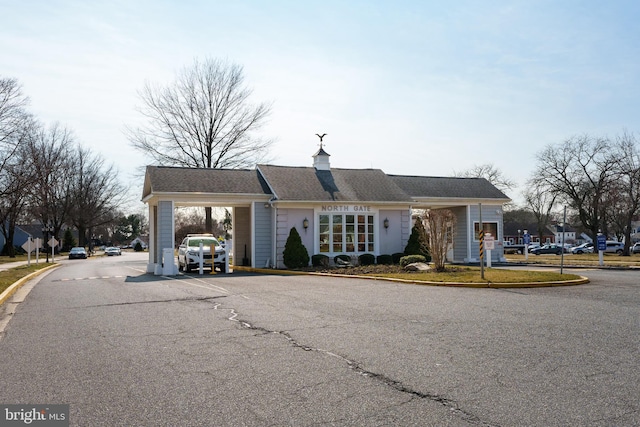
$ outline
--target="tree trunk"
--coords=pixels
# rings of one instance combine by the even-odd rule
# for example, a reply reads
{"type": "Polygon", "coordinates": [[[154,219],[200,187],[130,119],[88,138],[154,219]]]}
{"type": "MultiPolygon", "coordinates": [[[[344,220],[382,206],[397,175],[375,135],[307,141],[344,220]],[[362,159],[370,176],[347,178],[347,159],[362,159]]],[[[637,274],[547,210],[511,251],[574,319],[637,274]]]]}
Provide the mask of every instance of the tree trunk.
{"type": "Polygon", "coordinates": [[[14,236],[15,232],[15,228],[10,225],[6,238],[5,246],[4,247],[1,255],[8,256],[11,258],[15,258],[16,257],[16,253],[15,248],[13,244],[14,236]]]}
{"type": "Polygon", "coordinates": [[[205,208],[205,233],[213,233],[213,226],[212,211],[212,207],[208,206],[206,207],[205,208]]]}

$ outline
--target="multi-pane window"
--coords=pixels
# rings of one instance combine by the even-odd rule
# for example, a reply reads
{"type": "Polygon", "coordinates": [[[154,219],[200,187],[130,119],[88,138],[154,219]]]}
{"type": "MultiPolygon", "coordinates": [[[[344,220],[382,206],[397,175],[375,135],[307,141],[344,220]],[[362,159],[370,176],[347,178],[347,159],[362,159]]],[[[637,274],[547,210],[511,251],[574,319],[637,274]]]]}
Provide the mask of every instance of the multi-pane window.
{"type": "Polygon", "coordinates": [[[340,253],[373,252],[375,240],[374,225],[374,215],[339,214],[325,215],[323,214],[319,216],[319,239],[320,245],[319,249],[321,253],[325,252],[340,253]]]}
{"type": "MultiPolygon", "coordinates": [[[[486,236],[489,232],[497,241],[498,237],[498,222],[483,222],[483,229],[486,236]]],[[[480,227],[478,222],[474,222],[474,241],[479,241],[479,231],[480,227]]]]}

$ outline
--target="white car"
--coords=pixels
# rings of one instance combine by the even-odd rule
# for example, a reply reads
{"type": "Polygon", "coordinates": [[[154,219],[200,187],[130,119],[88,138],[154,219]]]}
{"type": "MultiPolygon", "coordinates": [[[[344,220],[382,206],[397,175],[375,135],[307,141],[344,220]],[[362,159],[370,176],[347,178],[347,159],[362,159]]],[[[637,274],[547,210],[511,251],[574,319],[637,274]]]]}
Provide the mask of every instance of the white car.
{"type": "Polygon", "coordinates": [[[106,249],[105,247],[104,253],[108,256],[117,256],[121,255],[121,249],[118,247],[107,247],[106,249]]]}
{"type": "Polygon", "coordinates": [[[202,242],[203,250],[203,267],[213,270],[217,267],[222,273],[226,273],[226,263],[227,255],[225,250],[214,236],[210,234],[189,234],[183,240],[178,249],[178,264],[179,270],[189,272],[193,269],[199,268],[200,256],[200,245],[202,242]]]}
{"type": "Polygon", "coordinates": [[[615,241],[606,241],[606,248],[604,252],[605,253],[611,253],[622,254],[624,251],[624,243],[615,241]]]}
{"type": "Polygon", "coordinates": [[[574,254],[593,253],[594,249],[594,244],[591,242],[587,242],[572,248],[570,250],[572,254],[574,254]]]}
{"type": "Polygon", "coordinates": [[[531,252],[532,249],[540,248],[541,247],[540,243],[532,243],[528,245],[527,250],[529,252],[531,252]]]}

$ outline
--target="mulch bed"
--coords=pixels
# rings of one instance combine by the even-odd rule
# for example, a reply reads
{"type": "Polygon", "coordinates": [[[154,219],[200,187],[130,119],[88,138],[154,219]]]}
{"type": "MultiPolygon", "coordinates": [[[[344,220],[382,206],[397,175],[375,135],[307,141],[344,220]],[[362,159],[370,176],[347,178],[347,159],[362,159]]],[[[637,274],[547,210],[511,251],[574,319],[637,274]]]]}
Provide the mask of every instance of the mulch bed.
{"type": "MultiPolygon", "coordinates": [[[[353,275],[389,274],[428,274],[435,271],[422,272],[416,271],[408,271],[399,265],[367,265],[365,266],[341,267],[330,267],[326,268],[322,267],[310,267],[302,270],[306,271],[322,273],[353,275]]],[[[450,272],[459,270],[459,267],[454,267],[448,266],[446,271],[450,272]]]]}

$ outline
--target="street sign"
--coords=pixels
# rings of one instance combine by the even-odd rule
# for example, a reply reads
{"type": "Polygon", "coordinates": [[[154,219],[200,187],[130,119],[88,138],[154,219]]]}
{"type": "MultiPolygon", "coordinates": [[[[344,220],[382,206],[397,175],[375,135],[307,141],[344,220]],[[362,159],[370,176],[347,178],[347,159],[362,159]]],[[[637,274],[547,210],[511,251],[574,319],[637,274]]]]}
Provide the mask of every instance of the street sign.
{"type": "Polygon", "coordinates": [[[493,236],[488,233],[485,236],[485,245],[484,245],[486,250],[494,250],[495,248],[495,240],[493,236]]]}
{"type": "Polygon", "coordinates": [[[597,250],[600,251],[605,251],[606,249],[606,236],[602,234],[599,234],[597,237],[597,250]]]}
{"type": "Polygon", "coordinates": [[[530,235],[529,233],[525,233],[523,236],[523,240],[525,245],[529,245],[530,243],[530,235]]]}
{"type": "Polygon", "coordinates": [[[21,246],[26,252],[32,252],[34,249],[35,251],[35,245],[30,236],[27,241],[21,246]]]}
{"type": "Polygon", "coordinates": [[[30,237],[28,239],[21,247],[27,252],[31,251],[32,252],[36,250],[37,249],[41,249],[42,247],[42,241],[39,237],[34,240],[30,237]]]}
{"type": "Polygon", "coordinates": [[[58,241],[53,237],[51,237],[48,242],[47,242],[50,247],[54,247],[58,245],[58,241]]]}

